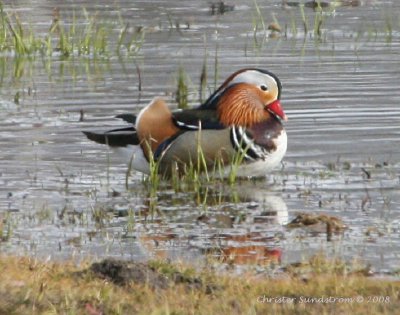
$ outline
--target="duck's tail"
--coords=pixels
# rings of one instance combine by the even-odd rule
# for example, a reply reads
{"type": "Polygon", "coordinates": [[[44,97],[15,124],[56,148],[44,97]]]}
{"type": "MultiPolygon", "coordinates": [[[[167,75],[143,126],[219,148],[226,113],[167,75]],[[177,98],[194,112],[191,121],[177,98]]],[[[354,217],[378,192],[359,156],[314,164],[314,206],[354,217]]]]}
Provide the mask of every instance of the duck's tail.
{"type": "Polygon", "coordinates": [[[129,127],[115,129],[100,133],[88,131],[82,131],[88,139],[98,143],[108,145],[112,147],[125,147],[129,145],[138,145],[140,142],[138,137],[137,132],[134,126],[136,121],[136,116],[131,114],[121,114],[115,117],[119,118],[133,125],[129,127]]]}

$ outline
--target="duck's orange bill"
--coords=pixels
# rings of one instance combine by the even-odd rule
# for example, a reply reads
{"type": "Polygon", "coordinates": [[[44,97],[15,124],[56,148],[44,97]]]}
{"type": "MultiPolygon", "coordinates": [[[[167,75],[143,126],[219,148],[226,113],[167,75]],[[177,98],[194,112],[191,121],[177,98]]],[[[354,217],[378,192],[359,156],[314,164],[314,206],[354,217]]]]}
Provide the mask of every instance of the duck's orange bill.
{"type": "Polygon", "coordinates": [[[288,119],[284,112],[279,100],[275,100],[275,101],[271,103],[266,106],[266,109],[274,114],[280,118],[285,121],[289,120],[288,119]]]}

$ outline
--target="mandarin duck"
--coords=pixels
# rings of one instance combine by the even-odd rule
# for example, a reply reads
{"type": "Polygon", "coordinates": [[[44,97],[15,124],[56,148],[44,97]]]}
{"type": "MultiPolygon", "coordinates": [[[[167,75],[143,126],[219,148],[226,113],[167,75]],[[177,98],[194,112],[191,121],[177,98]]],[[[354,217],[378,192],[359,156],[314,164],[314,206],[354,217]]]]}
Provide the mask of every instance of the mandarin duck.
{"type": "Polygon", "coordinates": [[[183,174],[190,166],[200,171],[211,170],[222,172],[227,177],[236,163],[236,174],[241,177],[265,175],[269,171],[280,164],[287,150],[287,136],[282,123],[287,118],[280,104],[281,84],[277,76],[268,71],[254,68],[246,68],[233,73],[202,105],[191,109],[171,111],[163,99],[156,98],[136,115],[124,114],[116,116],[131,124],[130,127],[116,129],[102,133],[83,131],[89,139],[102,144],[106,144],[113,148],[122,148],[129,152],[129,159],[134,169],[149,174],[151,161],[157,161],[159,174],[169,177],[174,173],[183,174]]]}

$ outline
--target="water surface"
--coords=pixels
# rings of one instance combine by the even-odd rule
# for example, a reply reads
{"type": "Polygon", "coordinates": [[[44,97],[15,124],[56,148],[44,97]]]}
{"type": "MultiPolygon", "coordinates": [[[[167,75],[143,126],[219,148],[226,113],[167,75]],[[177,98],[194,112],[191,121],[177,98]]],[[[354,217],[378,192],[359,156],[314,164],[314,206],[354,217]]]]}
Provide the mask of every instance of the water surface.
{"type": "MultiPolygon", "coordinates": [[[[283,31],[276,35],[264,29],[254,4],[230,1],[235,9],[222,15],[211,15],[208,2],[190,1],[143,1],[99,1],[85,3],[86,12],[74,1],[57,4],[64,26],[75,24],[83,30],[93,17],[110,32],[108,53],[104,55],[41,56],[19,57],[9,52],[0,53],[0,216],[4,240],[0,242],[0,252],[58,259],[114,256],[138,260],[167,257],[196,262],[234,252],[234,262],[264,264],[278,255],[284,264],[301,260],[321,250],[348,260],[355,258],[372,265],[373,269],[380,272],[395,271],[399,269],[400,153],[400,116],[398,83],[400,79],[400,4],[396,1],[362,1],[362,6],[337,8],[319,15],[311,9],[304,8],[310,30],[317,15],[323,19],[320,37],[311,31],[305,36],[299,8],[283,8],[278,0],[258,4],[266,27],[276,19],[283,31]],[[199,80],[204,61],[207,67],[207,95],[232,72],[243,67],[259,67],[277,73],[283,84],[282,103],[289,119],[286,125],[289,139],[288,152],[282,167],[261,180],[240,181],[234,186],[222,183],[176,191],[168,182],[163,185],[152,199],[140,173],[130,174],[128,190],[125,186],[126,164],[104,147],[88,141],[82,134],[81,130],[105,130],[121,123],[113,116],[126,112],[137,112],[155,96],[164,96],[173,106],[179,67],[187,73],[191,106],[199,103],[199,80]],[[285,226],[299,212],[326,214],[341,218],[348,228],[328,241],[325,229],[290,229],[285,226]],[[128,32],[144,31],[144,38],[136,53],[121,52],[119,57],[115,52],[116,39],[128,22],[128,32]]],[[[36,34],[47,34],[53,18],[53,5],[46,1],[6,1],[3,8],[10,14],[17,13],[25,25],[35,30],[36,34]]]]}

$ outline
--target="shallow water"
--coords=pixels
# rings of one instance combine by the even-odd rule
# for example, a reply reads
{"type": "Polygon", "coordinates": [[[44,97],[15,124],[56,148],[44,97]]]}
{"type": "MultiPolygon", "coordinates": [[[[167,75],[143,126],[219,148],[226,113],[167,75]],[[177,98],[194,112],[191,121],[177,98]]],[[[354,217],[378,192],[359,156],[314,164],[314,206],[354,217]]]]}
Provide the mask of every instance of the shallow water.
{"type": "MultiPolygon", "coordinates": [[[[87,14],[107,26],[110,33],[109,56],[63,56],[18,58],[11,53],[0,53],[0,217],[2,236],[0,252],[45,257],[50,256],[56,259],[115,256],[140,260],[169,257],[198,263],[210,255],[241,264],[254,263],[262,264],[278,255],[284,264],[301,260],[321,250],[349,260],[356,258],[371,265],[378,272],[397,272],[400,250],[400,148],[400,91],[398,87],[400,80],[400,3],[396,1],[363,1],[359,7],[339,7],[323,14],[322,35],[318,40],[311,31],[305,37],[299,9],[283,9],[278,1],[258,3],[266,24],[273,22],[274,15],[284,30],[277,37],[263,31],[254,5],[230,0],[236,9],[223,15],[211,15],[208,2],[190,1],[146,2],[142,0],[86,3],[87,14]],[[260,67],[276,73],[283,83],[282,103],[289,120],[286,126],[289,139],[289,148],[283,167],[262,180],[240,181],[235,186],[219,183],[196,189],[189,187],[176,192],[170,184],[164,183],[155,197],[151,198],[140,174],[130,174],[128,190],[125,186],[126,164],[103,146],[90,142],[81,134],[81,130],[105,130],[120,124],[112,117],[123,112],[136,112],[156,96],[165,96],[173,105],[179,66],[184,69],[189,79],[190,102],[197,105],[199,80],[204,59],[207,65],[208,95],[214,88],[216,75],[218,84],[234,70],[244,67],[260,67]],[[328,214],[341,218],[348,228],[328,241],[325,229],[290,229],[284,226],[299,212],[328,214]],[[145,31],[143,44],[136,54],[117,56],[114,51],[115,40],[124,24],[129,23],[129,33],[139,26],[145,31]],[[140,91],[137,65],[141,73],[140,91]],[[294,20],[297,26],[297,34],[292,27],[294,20]],[[256,22],[260,30],[253,31],[256,22]]],[[[46,1],[4,3],[4,9],[11,14],[17,12],[23,22],[35,30],[36,34],[46,34],[53,17],[53,7],[46,1]]],[[[87,23],[80,3],[68,2],[59,6],[62,21],[67,25],[74,19],[83,29],[87,23]]],[[[312,29],[316,12],[306,8],[305,13],[312,29]]]]}

